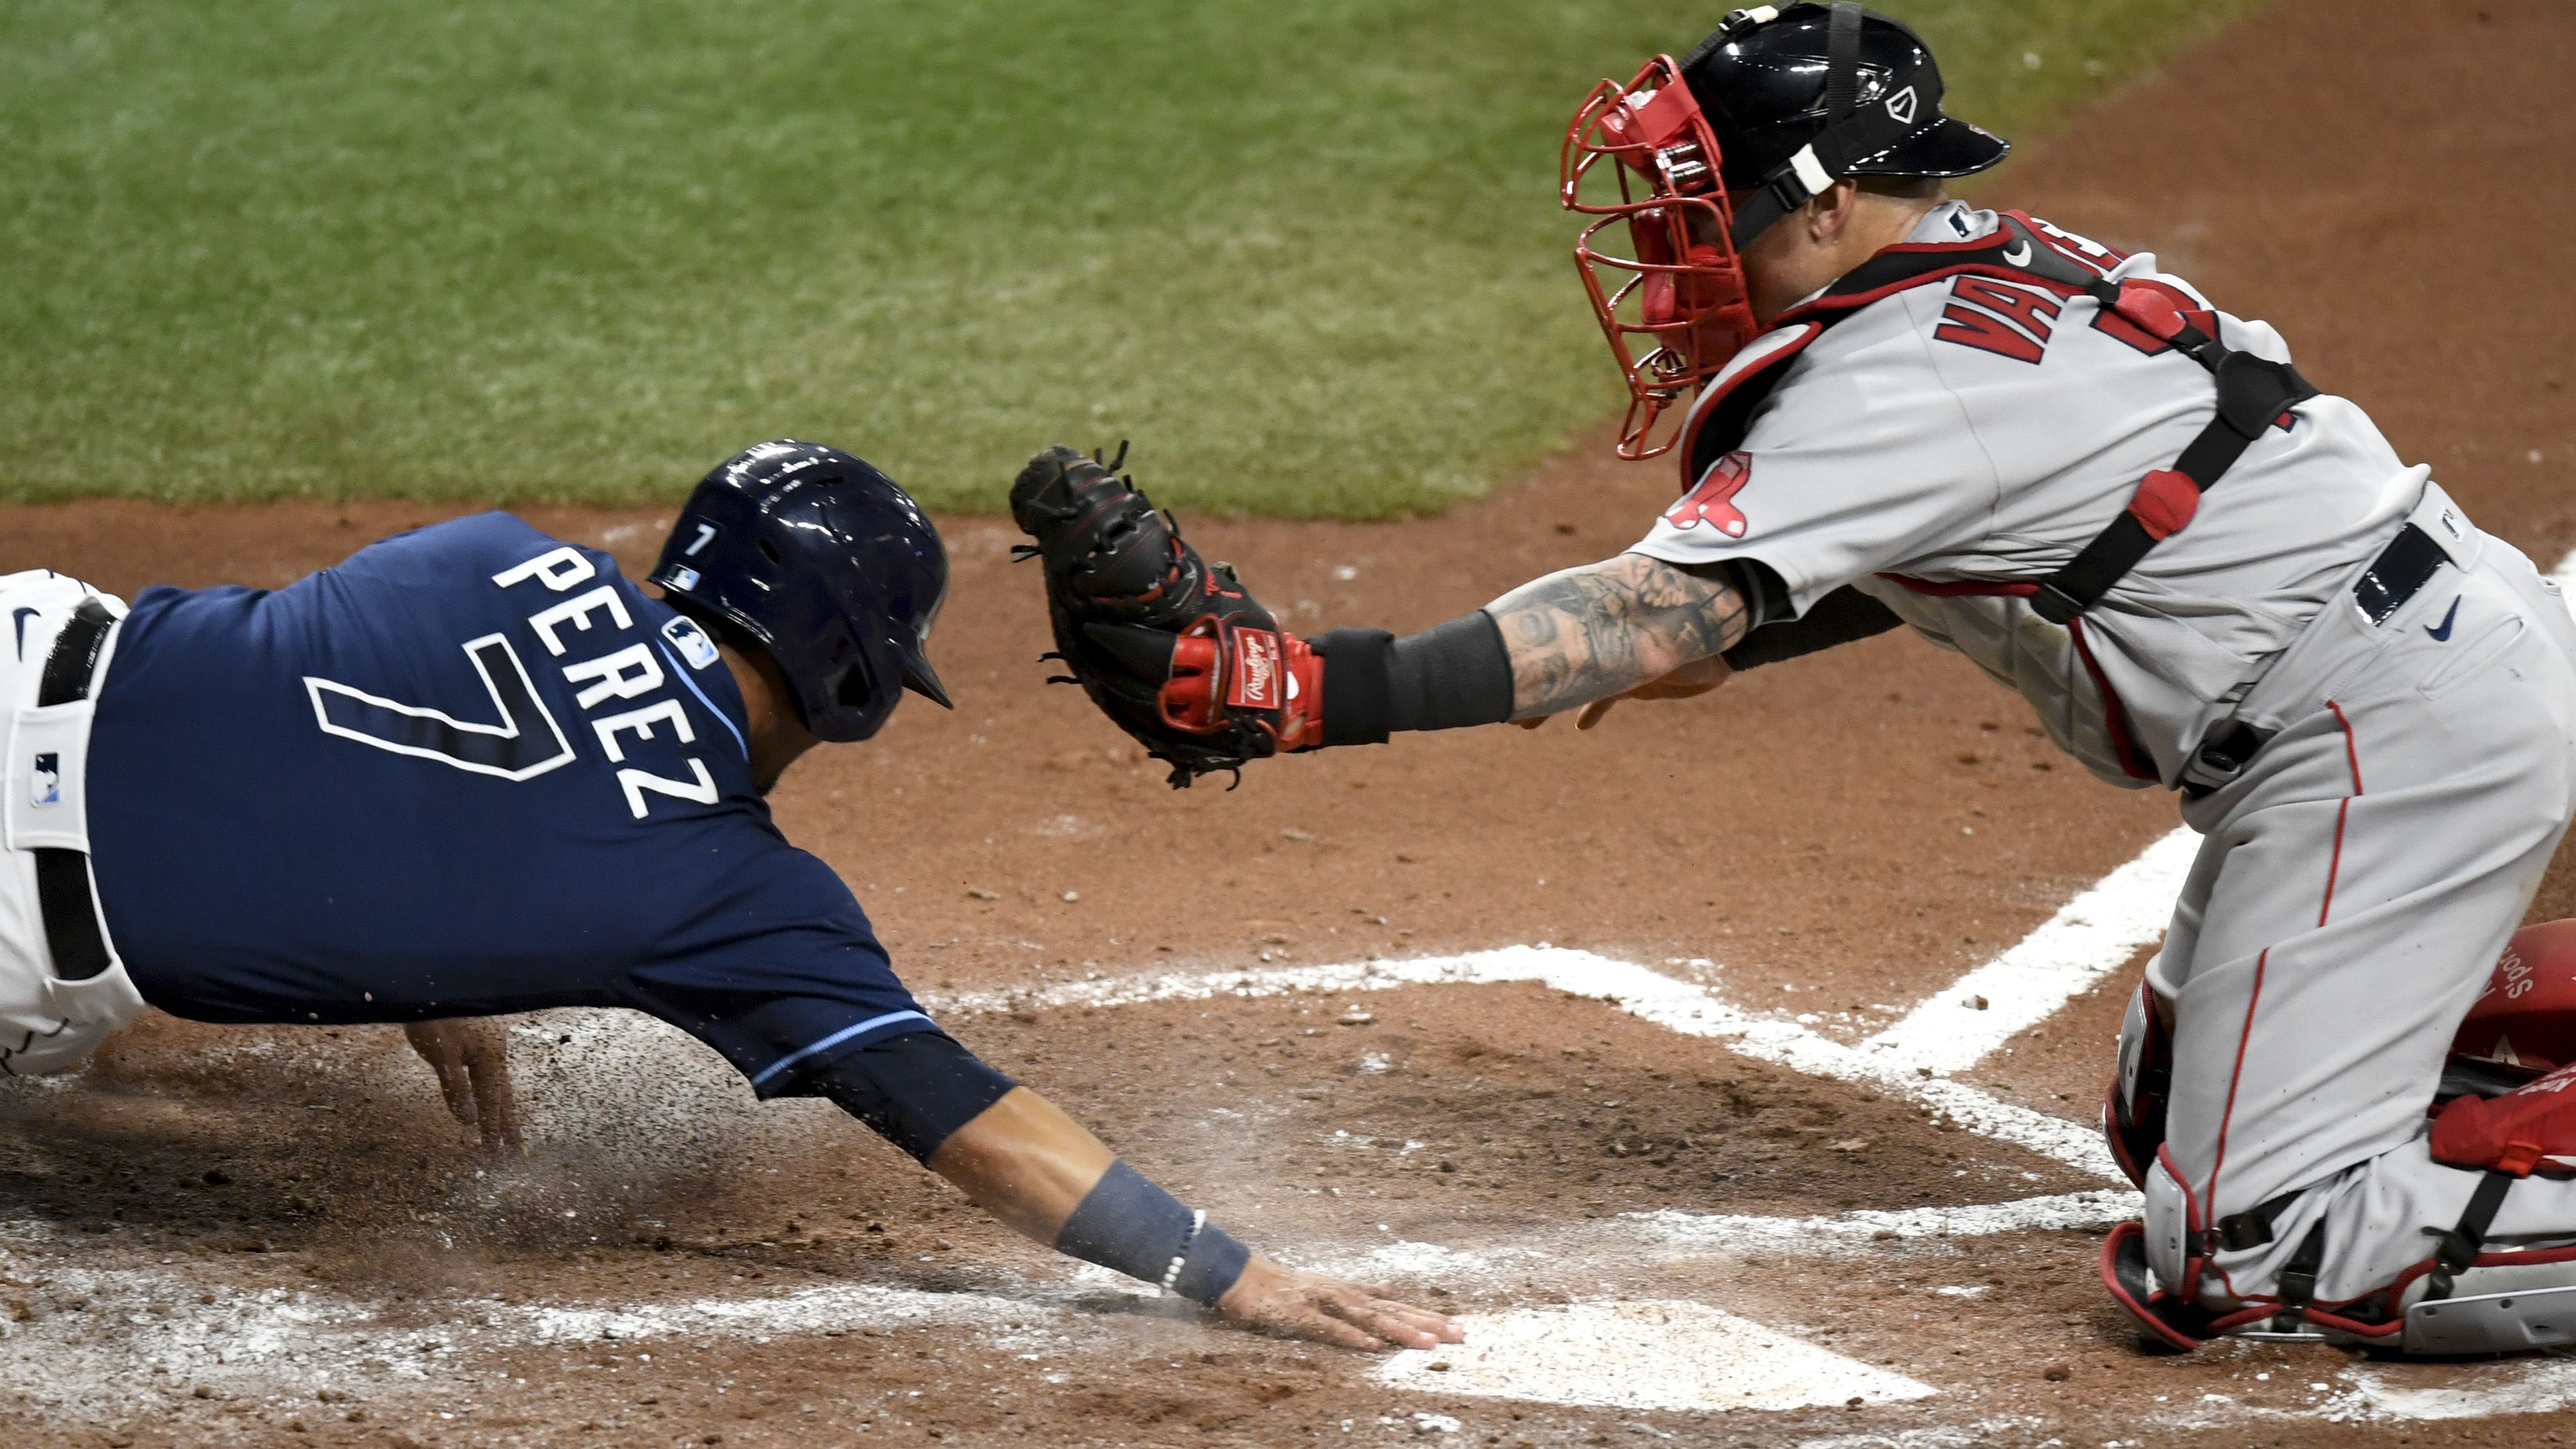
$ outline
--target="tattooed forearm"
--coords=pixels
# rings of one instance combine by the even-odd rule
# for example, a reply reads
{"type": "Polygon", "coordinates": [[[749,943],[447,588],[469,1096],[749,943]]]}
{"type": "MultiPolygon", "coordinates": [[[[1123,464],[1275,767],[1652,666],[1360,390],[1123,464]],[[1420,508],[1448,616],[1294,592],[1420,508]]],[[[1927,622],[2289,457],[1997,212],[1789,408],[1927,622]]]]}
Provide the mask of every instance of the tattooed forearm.
{"type": "Polygon", "coordinates": [[[1746,606],[1727,569],[1688,570],[1634,553],[1534,580],[1486,607],[1505,640],[1514,675],[1514,718],[1542,716],[1621,693],[1733,646],[1747,631],[1746,606]]]}

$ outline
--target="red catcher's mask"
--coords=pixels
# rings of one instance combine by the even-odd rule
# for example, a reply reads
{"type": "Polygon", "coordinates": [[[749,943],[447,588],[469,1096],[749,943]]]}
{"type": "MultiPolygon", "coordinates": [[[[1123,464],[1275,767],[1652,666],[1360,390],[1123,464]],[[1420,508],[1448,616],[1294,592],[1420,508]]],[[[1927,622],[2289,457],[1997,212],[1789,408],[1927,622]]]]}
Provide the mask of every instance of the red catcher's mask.
{"type": "Polygon", "coordinates": [[[1622,459],[1648,459],[1671,449],[1675,440],[1648,442],[1658,415],[1718,372],[1758,331],[1747,300],[1740,260],[1730,239],[1732,215],[1720,177],[1720,154],[1711,129],[1670,56],[1656,56],[1625,86],[1606,78],[1587,96],[1569,126],[1561,157],[1561,201],[1568,210],[1596,217],[1579,235],[1574,255],[1597,315],[1632,395],[1616,448],[1622,459]],[[1580,190],[1597,165],[1606,161],[1617,174],[1618,201],[1586,200],[1580,190]],[[1613,222],[1626,222],[1629,255],[1602,250],[1613,222]]]}

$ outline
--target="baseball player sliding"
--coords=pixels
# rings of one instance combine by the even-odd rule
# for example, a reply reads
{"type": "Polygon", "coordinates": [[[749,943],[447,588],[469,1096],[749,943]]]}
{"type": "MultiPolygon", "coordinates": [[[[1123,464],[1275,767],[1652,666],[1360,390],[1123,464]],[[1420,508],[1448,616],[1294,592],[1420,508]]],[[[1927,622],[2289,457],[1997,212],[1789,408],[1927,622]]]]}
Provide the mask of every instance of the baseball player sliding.
{"type": "MultiPolygon", "coordinates": [[[[1172,765],[1175,785],[1264,756],[1577,711],[1587,729],[1618,701],[1702,694],[1731,674],[1906,624],[2024,696],[2056,744],[2114,786],[2173,790],[2204,845],[2126,1025],[2106,1129],[2145,1197],[2144,1219],[2109,1239],[2105,1280],[2150,1331],[2183,1346],[2239,1329],[2317,1332],[2420,1352],[2480,1351],[2576,1337],[2576,1184],[2531,1175],[2576,1162],[2576,1121],[2550,1117],[2565,1075],[2463,1095],[2443,1085],[2446,1056],[2576,808],[2576,630],[2554,586],[2393,451],[2359,406],[2310,386],[2273,328],[2231,315],[2155,264],[2026,216],[1948,200],[1939,182],[2001,161],[2007,143],[1944,114],[1934,57],[1904,25],[1847,3],[1740,9],[1695,49],[1590,94],[1565,139],[1562,201],[1589,218],[1576,258],[1635,400],[1618,443],[1623,456],[1677,455],[1683,495],[1621,556],[1538,579],[1467,615],[1410,637],[1343,628],[1309,641],[1284,632],[1229,571],[1207,566],[1109,465],[1053,448],[1020,475],[1011,505],[1045,561],[1058,648],[1097,703],[1172,765]]],[[[2567,1022],[2528,1017],[2511,1034],[2543,1060],[2571,1061],[2567,1022]]],[[[2512,1018],[2518,985],[2481,1010],[2512,1018]]]]}
{"type": "Polygon", "coordinates": [[[763,1096],[827,1096],[1023,1234],[1196,1300],[1234,1322],[1365,1349],[1458,1340],[1451,1321],[1261,1257],[1147,1180],[1056,1107],[995,1071],[938,1028],[897,978],[865,915],[837,875],[781,837],[763,798],[792,762],[818,743],[869,739],[908,690],[948,704],[923,648],[946,587],[947,561],[936,532],[901,488],[862,461],[831,448],[780,441],[746,450],[707,475],[678,517],[647,591],[621,576],[610,555],[550,538],[505,513],[468,517],[391,538],[281,590],[150,588],[128,607],[73,579],[40,570],[0,578],[13,651],[0,659],[8,716],[7,854],[0,875],[0,1072],[70,1069],[147,1004],[199,1021],[250,1023],[409,1022],[455,1104],[479,1093],[486,1124],[509,1122],[495,1039],[443,1019],[569,1006],[632,1007],[679,1026],[725,1056],[763,1096]]]}

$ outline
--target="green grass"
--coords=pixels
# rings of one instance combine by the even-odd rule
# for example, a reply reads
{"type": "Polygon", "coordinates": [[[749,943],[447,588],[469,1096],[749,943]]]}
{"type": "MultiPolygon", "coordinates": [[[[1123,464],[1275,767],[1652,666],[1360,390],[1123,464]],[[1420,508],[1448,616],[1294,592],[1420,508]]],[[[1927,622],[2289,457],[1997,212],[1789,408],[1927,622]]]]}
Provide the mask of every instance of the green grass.
{"type": "MultiPolygon", "coordinates": [[[[724,453],[777,434],[832,441],[876,460],[934,506],[991,508],[1024,455],[1046,442],[1137,439],[1140,475],[1167,503],[1297,516],[1378,516],[1435,509],[1482,491],[1614,410],[1619,392],[1566,254],[1573,228],[1552,197],[1560,128],[1590,81],[1694,40],[1726,0],[1127,0],[489,0],[391,5],[291,0],[9,0],[0,31],[0,497],[404,497],[615,502],[676,497],[724,453]]],[[[1950,70],[1954,110],[2009,135],[2059,124],[2067,110],[2260,0],[1882,0],[1927,31],[1950,70]]]]}

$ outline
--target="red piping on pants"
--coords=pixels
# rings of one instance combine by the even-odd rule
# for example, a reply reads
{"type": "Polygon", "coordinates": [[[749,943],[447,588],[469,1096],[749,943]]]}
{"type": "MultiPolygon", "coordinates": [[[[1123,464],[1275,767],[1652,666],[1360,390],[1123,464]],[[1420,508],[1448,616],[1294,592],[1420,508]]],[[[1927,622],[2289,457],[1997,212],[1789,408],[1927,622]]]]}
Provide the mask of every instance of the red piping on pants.
{"type": "Polygon", "coordinates": [[[2318,923],[2322,928],[2326,923],[2339,873],[2340,856],[2351,800],[2364,794],[2357,758],[2357,747],[2349,721],[2338,703],[2328,701],[2345,735],[2348,763],[2353,783],[2352,792],[2339,806],[2327,884],[2318,923]]]}
{"type": "MultiPolygon", "coordinates": [[[[2231,1075],[2210,1177],[2202,1197],[2211,1204],[2211,1213],[2215,1212],[2216,1192],[2227,1145],[2227,1135],[2255,1013],[2258,1006],[2268,961],[2268,948],[2259,954],[2252,987],[2231,1075]]],[[[2197,1283],[2185,1290],[2196,1298],[2197,1283]]]]}
{"type": "MultiPolygon", "coordinates": [[[[2212,1214],[2216,1214],[2217,1192],[2241,1072],[2268,964],[2268,948],[2259,955],[2230,1081],[2211,1173],[2204,1196],[2212,1214]]],[[[2319,918],[2320,928],[2326,923],[2339,871],[2341,846],[2351,800],[2363,794],[2353,733],[2348,718],[2338,703],[2328,702],[2345,735],[2348,764],[2353,779],[2353,791],[2339,804],[2333,850],[2319,918]]]]}

